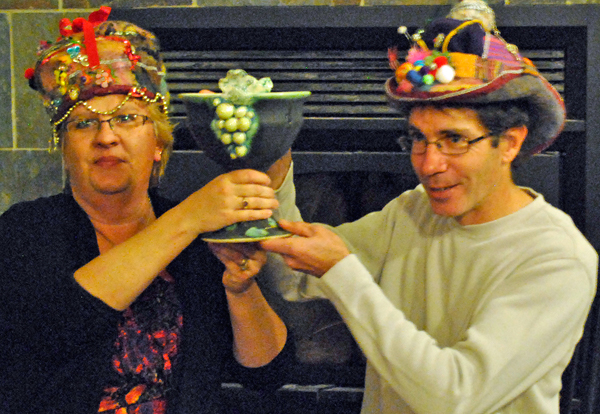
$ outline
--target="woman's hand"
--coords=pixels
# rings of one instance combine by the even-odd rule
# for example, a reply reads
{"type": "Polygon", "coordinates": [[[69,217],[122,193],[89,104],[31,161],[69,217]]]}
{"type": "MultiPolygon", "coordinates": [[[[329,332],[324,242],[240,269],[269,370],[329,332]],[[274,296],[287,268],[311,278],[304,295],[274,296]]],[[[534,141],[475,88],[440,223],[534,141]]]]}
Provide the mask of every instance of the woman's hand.
{"type": "Polygon", "coordinates": [[[242,243],[238,244],[218,243],[208,243],[214,254],[225,264],[226,269],[223,275],[223,284],[225,288],[234,339],[234,354],[237,361],[247,367],[260,367],[272,361],[284,347],[287,339],[287,328],[281,319],[270,306],[263,295],[255,279],[256,275],[267,260],[266,252],[259,250],[257,243],[242,243]]]}
{"type": "Polygon", "coordinates": [[[179,205],[187,210],[187,216],[191,220],[196,232],[201,233],[214,231],[237,222],[270,218],[272,210],[277,208],[279,204],[275,197],[275,191],[269,186],[271,182],[269,175],[255,170],[245,169],[243,170],[236,170],[219,176],[191,195],[179,205]]]}
{"type": "Polygon", "coordinates": [[[252,285],[256,283],[255,277],[267,260],[266,252],[259,250],[257,243],[242,243],[238,244],[222,243],[209,243],[209,247],[213,252],[226,267],[222,281],[227,292],[237,295],[245,293],[252,285]]]}

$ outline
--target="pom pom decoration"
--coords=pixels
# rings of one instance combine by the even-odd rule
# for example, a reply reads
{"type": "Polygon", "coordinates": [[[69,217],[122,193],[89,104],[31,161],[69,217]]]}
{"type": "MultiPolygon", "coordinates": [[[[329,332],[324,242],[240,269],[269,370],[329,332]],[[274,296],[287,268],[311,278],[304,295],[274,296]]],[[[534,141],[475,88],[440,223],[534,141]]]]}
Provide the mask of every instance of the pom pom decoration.
{"type": "Polygon", "coordinates": [[[405,26],[400,26],[397,33],[405,35],[412,42],[412,46],[408,51],[405,62],[401,64],[398,60],[398,50],[394,48],[388,50],[388,59],[390,63],[390,67],[395,71],[395,79],[398,86],[397,88],[399,93],[410,93],[415,87],[429,90],[429,87],[437,82],[442,83],[448,83],[455,79],[456,73],[454,69],[449,62],[449,54],[436,49],[430,50],[421,37],[423,30],[417,31],[413,36],[409,36],[405,26]]]}
{"type": "Polygon", "coordinates": [[[396,70],[400,65],[400,63],[398,60],[398,53],[397,48],[393,47],[395,48],[389,48],[388,51],[388,57],[389,65],[392,70],[396,70]]]}
{"type": "Polygon", "coordinates": [[[414,47],[409,50],[406,60],[416,66],[416,62],[425,60],[427,56],[429,56],[431,52],[427,50],[425,50],[418,48],[414,47]]]}
{"type": "Polygon", "coordinates": [[[445,84],[446,84],[454,80],[455,74],[455,70],[451,66],[446,64],[438,68],[436,72],[435,79],[439,82],[445,84]]]}
{"type": "Polygon", "coordinates": [[[411,70],[406,74],[406,79],[412,83],[413,85],[417,85],[418,86],[423,84],[423,79],[419,72],[415,70],[411,70]]]}
{"type": "Polygon", "coordinates": [[[399,93],[406,93],[406,94],[410,93],[414,89],[414,85],[408,80],[404,78],[398,85],[397,89],[399,93]]]}
{"type": "Polygon", "coordinates": [[[398,84],[403,80],[406,78],[406,74],[415,67],[409,62],[405,62],[397,68],[395,72],[395,74],[396,80],[398,84]]]}
{"type": "Polygon", "coordinates": [[[434,59],[434,63],[439,67],[441,67],[447,64],[448,64],[448,59],[446,58],[447,57],[442,55],[440,56],[439,56],[434,59]]]}
{"type": "Polygon", "coordinates": [[[425,85],[432,85],[435,81],[435,80],[434,76],[430,74],[425,74],[427,75],[424,75],[422,80],[425,85]]]}
{"type": "Polygon", "coordinates": [[[35,75],[35,69],[31,68],[27,68],[25,71],[24,75],[26,79],[31,80],[35,75]]]}

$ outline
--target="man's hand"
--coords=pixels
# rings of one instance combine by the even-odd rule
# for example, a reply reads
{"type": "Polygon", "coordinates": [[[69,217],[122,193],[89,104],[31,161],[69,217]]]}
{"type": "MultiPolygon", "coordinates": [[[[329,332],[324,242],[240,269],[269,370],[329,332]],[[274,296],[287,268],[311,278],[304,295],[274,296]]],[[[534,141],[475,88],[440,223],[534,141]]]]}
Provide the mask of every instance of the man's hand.
{"type": "Polygon", "coordinates": [[[321,226],[303,222],[290,222],[282,219],[279,224],[284,229],[300,237],[293,237],[265,240],[260,242],[261,247],[265,250],[281,254],[286,264],[292,268],[315,276],[319,278],[341,260],[351,254],[341,238],[331,231],[321,226]]]}

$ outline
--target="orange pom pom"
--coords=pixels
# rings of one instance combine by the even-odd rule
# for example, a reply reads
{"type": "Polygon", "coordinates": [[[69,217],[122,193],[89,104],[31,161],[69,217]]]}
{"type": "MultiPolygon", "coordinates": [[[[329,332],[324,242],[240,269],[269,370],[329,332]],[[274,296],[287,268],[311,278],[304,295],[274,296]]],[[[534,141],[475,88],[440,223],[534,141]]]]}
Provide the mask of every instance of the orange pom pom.
{"type": "Polygon", "coordinates": [[[396,69],[395,73],[395,77],[398,84],[404,79],[405,79],[406,75],[409,71],[413,69],[413,65],[409,62],[405,62],[396,69]]]}

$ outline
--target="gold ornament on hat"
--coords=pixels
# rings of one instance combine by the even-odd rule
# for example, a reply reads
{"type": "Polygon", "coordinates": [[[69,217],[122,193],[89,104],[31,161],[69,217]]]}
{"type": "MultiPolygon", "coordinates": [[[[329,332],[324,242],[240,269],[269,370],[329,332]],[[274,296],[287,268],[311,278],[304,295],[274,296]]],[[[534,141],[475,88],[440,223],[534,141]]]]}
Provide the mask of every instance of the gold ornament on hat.
{"type": "Polygon", "coordinates": [[[493,10],[485,1],[479,0],[463,0],[454,6],[453,7],[447,17],[459,20],[477,20],[481,21],[482,27],[489,32],[496,30],[495,14],[493,10]]]}

